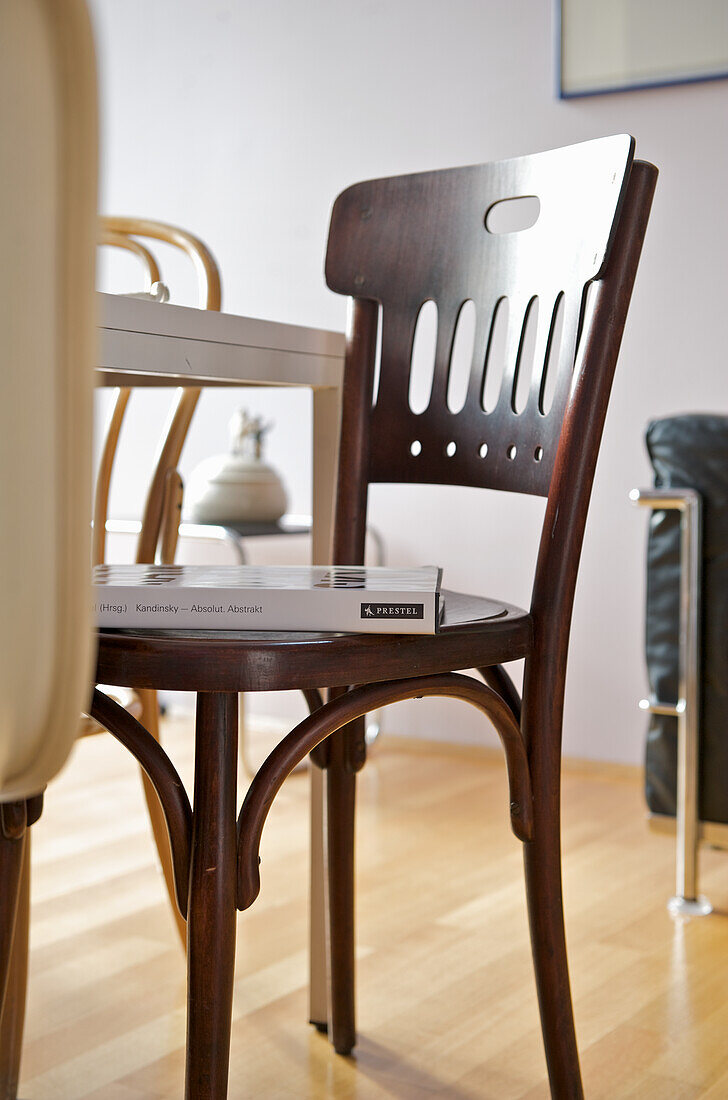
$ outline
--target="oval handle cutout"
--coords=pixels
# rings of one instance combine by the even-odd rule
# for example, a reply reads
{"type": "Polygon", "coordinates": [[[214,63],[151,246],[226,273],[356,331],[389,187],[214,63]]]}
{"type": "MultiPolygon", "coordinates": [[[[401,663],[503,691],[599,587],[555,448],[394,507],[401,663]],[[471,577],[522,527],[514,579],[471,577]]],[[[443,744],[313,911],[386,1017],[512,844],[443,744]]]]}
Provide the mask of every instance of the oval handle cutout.
{"type": "Polygon", "coordinates": [[[523,231],[532,227],[538,220],[540,213],[540,202],[537,196],[531,195],[499,200],[490,206],[486,212],[484,221],[487,231],[493,234],[504,234],[523,231]]]}

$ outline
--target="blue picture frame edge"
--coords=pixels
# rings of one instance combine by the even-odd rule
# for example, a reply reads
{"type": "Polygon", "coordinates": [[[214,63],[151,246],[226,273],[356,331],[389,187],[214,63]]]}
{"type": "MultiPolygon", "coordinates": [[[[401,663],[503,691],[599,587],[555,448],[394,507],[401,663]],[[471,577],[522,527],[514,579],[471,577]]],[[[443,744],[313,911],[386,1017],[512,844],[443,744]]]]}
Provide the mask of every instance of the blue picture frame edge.
{"type": "Polygon", "coordinates": [[[563,63],[563,0],[554,0],[555,17],[554,21],[555,51],[557,60],[556,73],[556,95],[558,99],[567,100],[611,94],[615,94],[687,84],[700,84],[716,80],[728,79],[728,70],[691,77],[679,77],[672,79],[638,82],[621,86],[589,89],[576,92],[564,90],[562,81],[563,63]]]}

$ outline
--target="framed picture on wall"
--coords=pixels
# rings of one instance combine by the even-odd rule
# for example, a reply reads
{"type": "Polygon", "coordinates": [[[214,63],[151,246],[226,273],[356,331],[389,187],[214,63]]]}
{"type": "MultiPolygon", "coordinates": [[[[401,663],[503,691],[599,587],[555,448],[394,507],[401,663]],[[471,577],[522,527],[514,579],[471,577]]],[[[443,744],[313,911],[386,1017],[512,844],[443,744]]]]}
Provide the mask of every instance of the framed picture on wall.
{"type": "Polygon", "coordinates": [[[728,77],[728,0],[557,0],[558,95],[564,98],[728,77]]]}

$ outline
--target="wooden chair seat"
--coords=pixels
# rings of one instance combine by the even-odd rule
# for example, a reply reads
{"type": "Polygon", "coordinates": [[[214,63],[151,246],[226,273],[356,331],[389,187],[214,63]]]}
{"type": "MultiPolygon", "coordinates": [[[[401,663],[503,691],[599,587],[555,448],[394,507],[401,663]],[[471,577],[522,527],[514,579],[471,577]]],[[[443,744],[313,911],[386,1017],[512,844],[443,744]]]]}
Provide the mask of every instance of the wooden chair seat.
{"type": "Polygon", "coordinates": [[[505,663],[525,657],[532,645],[532,623],[530,614],[512,605],[483,598],[460,596],[457,604],[445,593],[445,614],[439,635],[403,635],[211,631],[124,630],[99,632],[97,676],[100,683],[174,690],[217,692],[267,691],[348,686],[355,668],[360,683],[410,676],[414,666],[422,674],[505,663]],[[481,621],[472,621],[477,612],[494,616],[481,621]]]}

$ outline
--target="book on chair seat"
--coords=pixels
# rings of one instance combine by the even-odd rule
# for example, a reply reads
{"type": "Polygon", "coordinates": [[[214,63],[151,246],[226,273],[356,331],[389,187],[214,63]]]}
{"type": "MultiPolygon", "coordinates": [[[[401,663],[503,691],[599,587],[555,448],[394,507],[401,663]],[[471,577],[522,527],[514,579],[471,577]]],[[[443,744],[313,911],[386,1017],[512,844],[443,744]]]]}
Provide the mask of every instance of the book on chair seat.
{"type": "Polygon", "coordinates": [[[437,633],[444,605],[440,591],[441,569],[434,566],[404,568],[337,566],[281,566],[101,565],[94,568],[94,613],[101,628],[204,629],[208,630],[313,631],[425,634],[437,633]]]}

